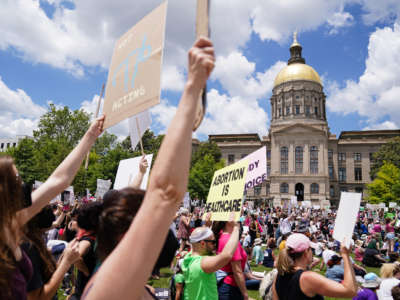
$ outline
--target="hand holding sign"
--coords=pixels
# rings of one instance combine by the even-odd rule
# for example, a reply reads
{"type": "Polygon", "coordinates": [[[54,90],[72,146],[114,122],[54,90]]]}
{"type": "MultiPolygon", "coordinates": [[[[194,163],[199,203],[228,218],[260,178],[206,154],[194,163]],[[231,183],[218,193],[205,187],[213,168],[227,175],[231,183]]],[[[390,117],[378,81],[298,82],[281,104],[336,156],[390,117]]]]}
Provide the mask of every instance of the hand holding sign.
{"type": "Polygon", "coordinates": [[[103,130],[103,125],[105,120],[105,116],[103,114],[102,116],[98,117],[90,126],[87,132],[87,134],[91,136],[93,139],[97,139],[97,137],[101,135],[104,129],[103,130]]]}
{"type": "Polygon", "coordinates": [[[140,161],[139,166],[139,170],[142,174],[146,173],[146,171],[148,167],[148,163],[146,159],[146,157],[147,156],[143,155],[140,161]]]}

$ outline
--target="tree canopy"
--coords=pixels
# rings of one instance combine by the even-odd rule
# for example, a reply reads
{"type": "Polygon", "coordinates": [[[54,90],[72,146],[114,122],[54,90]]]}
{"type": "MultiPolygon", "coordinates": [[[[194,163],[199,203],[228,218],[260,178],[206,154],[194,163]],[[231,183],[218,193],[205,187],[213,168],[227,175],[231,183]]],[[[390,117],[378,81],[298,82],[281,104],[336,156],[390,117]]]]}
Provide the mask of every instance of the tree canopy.
{"type": "Polygon", "coordinates": [[[377,152],[373,154],[373,159],[370,173],[372,178],[375,178],[378,172],[385,162],[394,164],[398,168],[400,168],[400,137],[395,137],[387,142],[387,143],[381,146],[377,152]]]}
{"type": "Polygon", "coordinates": [[[384,162],[384,163],[377,173],[375,178],[372,183],[367,185],[368,195],[368,201],[371,203],[379,203],[383,202],[387,204],[390,202],[400,202],[400,169],[393,164],[388,162],[384,162]]]}

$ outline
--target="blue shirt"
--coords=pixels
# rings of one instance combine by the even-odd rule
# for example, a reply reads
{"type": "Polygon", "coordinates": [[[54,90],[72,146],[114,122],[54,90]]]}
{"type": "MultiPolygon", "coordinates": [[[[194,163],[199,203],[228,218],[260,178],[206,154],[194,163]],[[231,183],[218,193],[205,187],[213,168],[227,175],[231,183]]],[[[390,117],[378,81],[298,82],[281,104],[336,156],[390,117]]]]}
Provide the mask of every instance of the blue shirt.
{"type": "Polygon", "coordinates": [[[344,268],[339,264],[340,265],[335,265],[332,267],[327,269],[325,276],[330,279],[335,281],[340,282],[343,280],[344,276],[344,268]]]}

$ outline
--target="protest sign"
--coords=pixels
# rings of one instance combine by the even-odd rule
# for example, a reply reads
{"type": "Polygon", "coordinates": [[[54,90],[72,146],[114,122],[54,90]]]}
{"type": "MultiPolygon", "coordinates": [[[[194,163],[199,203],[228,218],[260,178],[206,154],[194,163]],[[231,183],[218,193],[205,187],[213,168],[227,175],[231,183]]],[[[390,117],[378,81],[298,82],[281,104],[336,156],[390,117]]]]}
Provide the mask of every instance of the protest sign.
{"type": "Polygon", "coordinates": [[[320,205],[313,205],[313,209],[316,210],[317,210],[321,208],[320,205]]]}
{"type": "Polygon", "coordinates": [[[273,202],[273,207],[280,207],[282,205],[281,200],[282,199],[275,199],[274,197],[273,202]]]}
{"type": "Polygon", "coordinates": [[[323,208],[325,209],[329,209],[330,207],[330,201],[328,200],[322,200],[322,202],[321,203],[323,208]]]}
{"type": "MultiPolygon", "coordinates": [[[[118,168],[117,173],[114,184],[114,189],[121,189],[127,187],[134,180],[136,176],[139,172],[139,164],[142,156],[140,156],[129,159],[121,160],[118,168]]],[[[147,184],[152,160],[153,154],[147,154],[145,157],[148,163],[148,167],[142,181],[140,188],[144,190],[147,188],[147,184]]]]}
{"type": "Polygon", "coordinates": [[[386,204],[384,203],[379,203],[378,206],[380,208],[385,208],[386,206],[386,204]]]}
{"type": "Polygon", "coordinates": [[[113,54],[108,75],[103,113],[106,117],[104,124],[104,128],[108,128],[127,118],[145,110],[159,103],[161,90],[160,85],[161,70],[164,44],[165,23],[167,8],[167,2],[164,2],[141,20],[120,38],[116,43],[113,54]]]}
{"type": "Polygon", "coordinates": [[[191,202],[189,194],[189,192],[186,192],[183,200],[183,206],[189,210],[190,210],[191,202]]]}
{"type": "Polygon", "coordinates": [[[307,208],[311,208],[312,206],[312,204],[310,200],[304,200],[302,203],[302,207],[307,208]]]}
{"type": "Polygon", "coordinates": [[[140,113],[130,118],[129,119],[129,129],[131,141],[131,146],[133,151],[135,150],[136,146],[140,140],[141,146],[142,151],[143,153],[143,148],[142,144],[141,139],[145,131],[150,127],[151,123],[151,118],[150,113],[147,109],[146,111],[140,113]]]}
{"type": "Polygon", "coordinates": [[[387,207],[382,208],[384,209],[384,212],[386,212],[390,209],[387,207]]]}
{"type": "Polygon", "coordinates": [[[345,241],[345,246],[349,248],[352,237],[357,216],[359,210],[362,194],[360,193],[356,193],[342,192],[335,222],[333,234],[333,238],[340,242],[345,241]]]}
{"type": "Polygon", "coordinates": [[[110,189],[112,183],[111,180],[107,180],[97,179],[97,189],[95,195],[96,198],[103,198],[104,194],[110,189]]]}
{"type": "Polygon", "coordinates": [[[389,208],[395,208],[397,204],[395,203],[397,202],[389,202],[389,208]]]}
{"type": "Polygon", "coordinates": [[[248,161],[246,160],[242,160],[215,172],[211,184],[205,208],[205,212],[212,212],[211,220],[220,221],[228,221],[232,212],[235,212],[235,221],[238,221],[240,217],[245,181],[247,177],[248,161]]]}
{"type": "Polygon", "coordinates": [[[266,147],[264,146],[243,158],[243,160],[247,160],[249,164],[248,167],[247,175],[246,179],[245,190],[252,188],[260,184],[267,179],[266,160],[266,147]]]}
{"type": "Polygon", "coordinates": [[[61,194],[61,201],[62,201],[64,205],[73,205],[75,199],[73,186],[69,186],[68,188],[64,190],[61,194]]]}
{"type": "Polygon", "coordinates": [[[297,196],[291,196],[291,198],[290,202],[292,207],[297,207],[297,196]]]}

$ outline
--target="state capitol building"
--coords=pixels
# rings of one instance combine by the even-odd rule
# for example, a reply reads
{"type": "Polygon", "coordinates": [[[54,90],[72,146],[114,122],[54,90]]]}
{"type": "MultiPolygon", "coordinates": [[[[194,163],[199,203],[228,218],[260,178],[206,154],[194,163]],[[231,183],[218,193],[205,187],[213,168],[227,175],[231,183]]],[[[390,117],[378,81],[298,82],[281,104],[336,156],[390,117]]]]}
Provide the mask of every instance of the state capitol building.
{"type": "Polygon", "coordinates": [[[270,100],[271,110],[271,124],[268,135],[260,138],[258,134],[229,134],[209,135],[209,140],[214,142],[218,145],[227,164],[231,164],[263,146],[267,147],[267,180],[261,185],[247,191],[247,200],[253,200],[260,199],[269,201],[275,205],[286,206],[292,195],[296,195],[299,201],[309,200],[315,205],[320,205],[321,201],[329,199],[332,205],[337,206],[341,191],[362,193],[365,200],[366,184],[371,182],[370,173],[370,167],[372,160],[372,154],[391,138],[400,135],[400,130],[348,131],[341,132],[339,137],[329,131],[326,115],[326,98],[319,75],[312,67],[306,64],[302,54],[302,48],[295,36],[294,41],[290,48],[290,58],[286,67],[281,70],[276,77],[270,100]]]}

